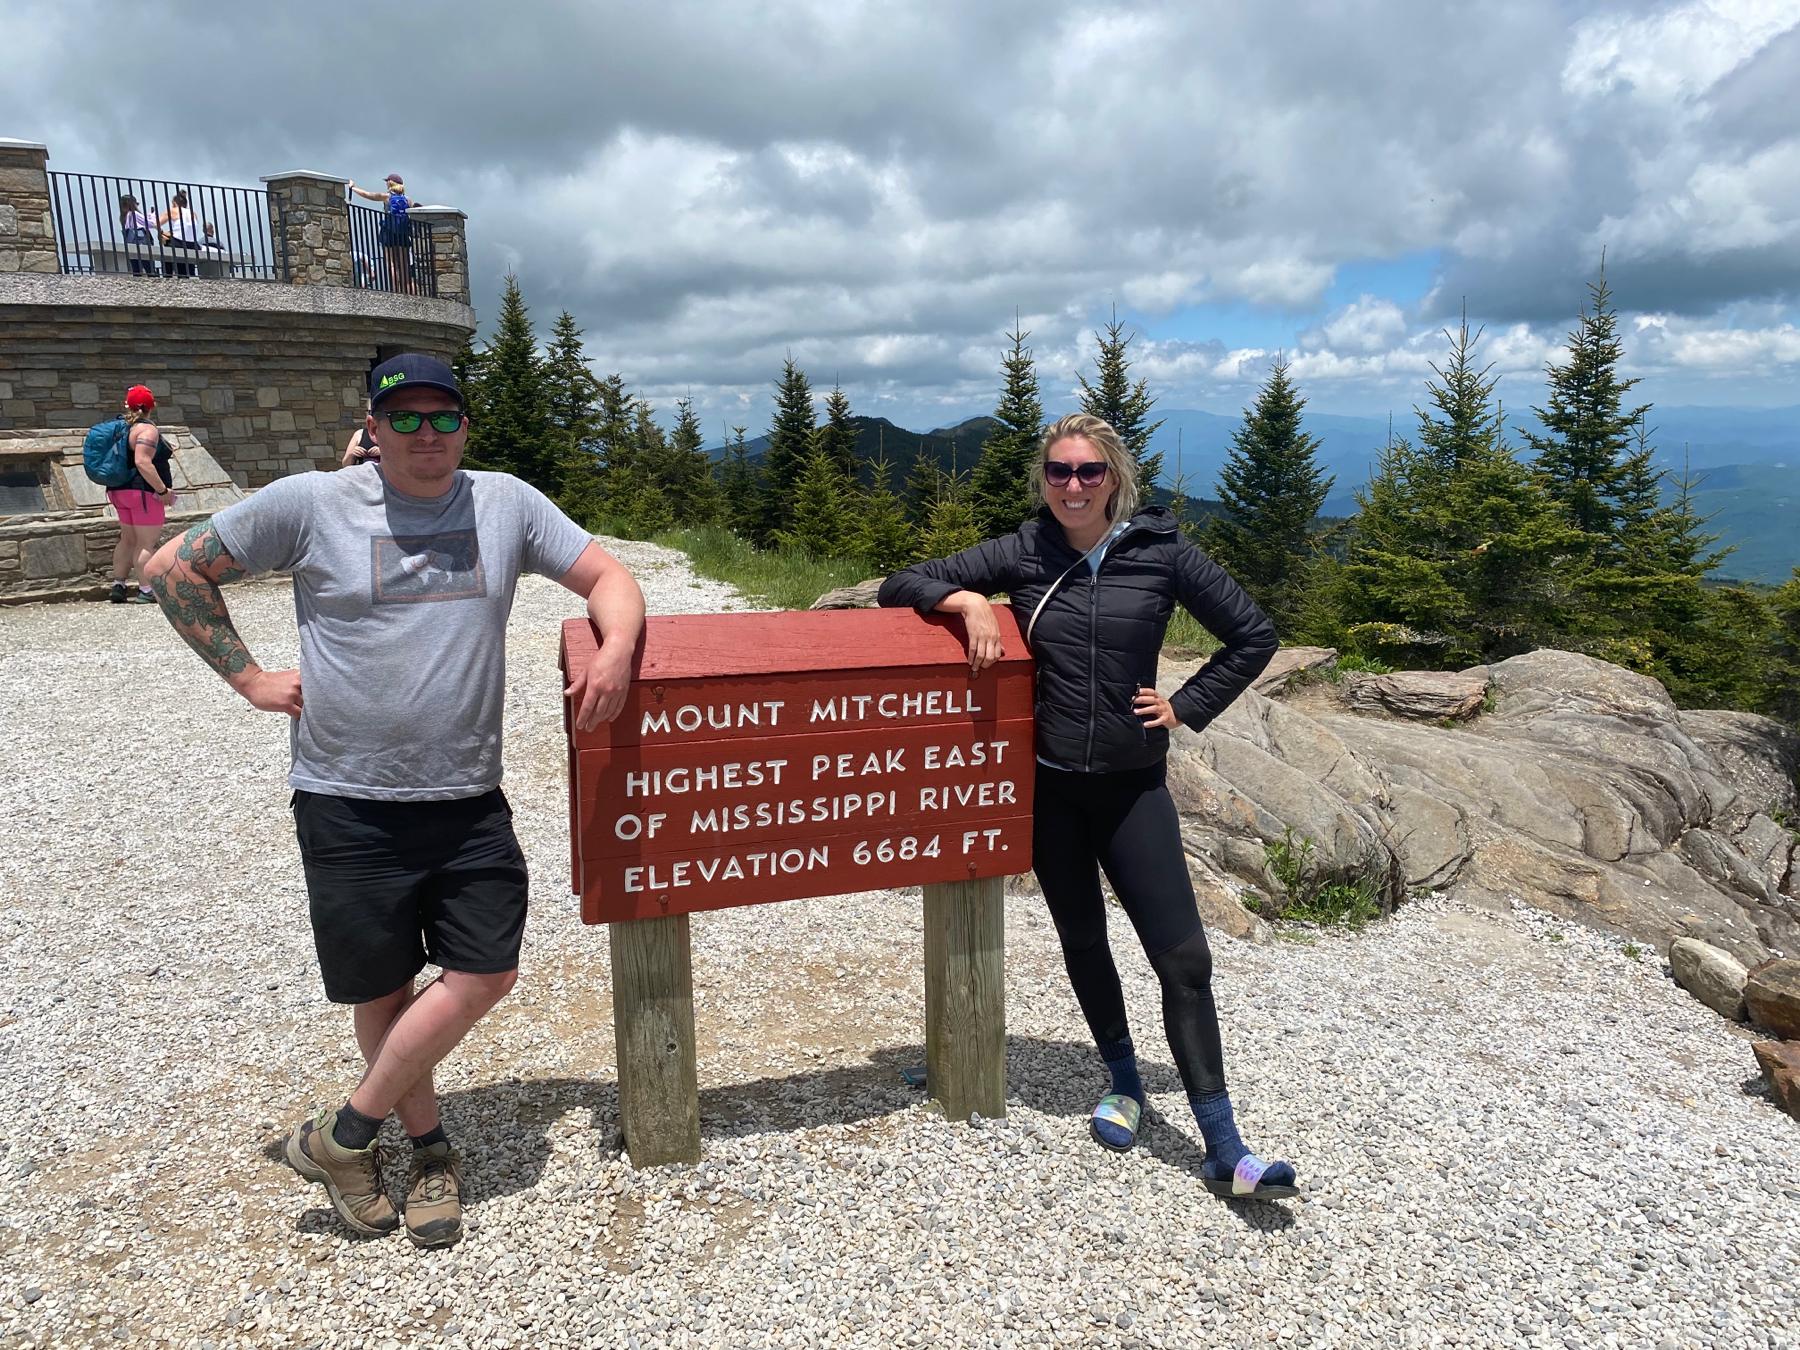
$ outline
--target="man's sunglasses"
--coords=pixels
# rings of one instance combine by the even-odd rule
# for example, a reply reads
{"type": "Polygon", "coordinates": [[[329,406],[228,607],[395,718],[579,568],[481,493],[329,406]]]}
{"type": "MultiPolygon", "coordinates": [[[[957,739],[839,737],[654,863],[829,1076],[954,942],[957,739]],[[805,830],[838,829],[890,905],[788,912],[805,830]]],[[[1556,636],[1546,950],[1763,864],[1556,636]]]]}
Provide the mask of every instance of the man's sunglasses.
{"type": "Polygon", "coordinates": [[[1046,461],[1044,465],[1044,477],[1050,485],[1058,487],[1067,486],[1072,478],[1077,479],[1083,488],[1097,488],[1106,478],[1109,466],[1103,461],[1086,462],[1076,465],[1058,461],[1046,461]]]}
{"type": "Polygon", "coordinates": [[[441,411],[429,413],[405,410],[381,414],[395,432],[405,435],[416,434],[427,420],[435,432],[446,435],[454,432],[462,426],[466,415],[460,411],[441,411]]]}

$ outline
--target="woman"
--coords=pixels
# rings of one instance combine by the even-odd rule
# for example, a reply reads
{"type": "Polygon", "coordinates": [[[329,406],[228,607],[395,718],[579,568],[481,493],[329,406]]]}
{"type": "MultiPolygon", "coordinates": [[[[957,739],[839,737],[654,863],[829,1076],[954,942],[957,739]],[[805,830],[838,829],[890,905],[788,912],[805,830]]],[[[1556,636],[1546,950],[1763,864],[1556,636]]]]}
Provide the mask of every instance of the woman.
{"type": "Polygon", "coordinates": [[[132,477],[123,487],[108,489],[107,496],[120,520],[120,537],[114,551],[110,603],[156,604],[145,578],[144,566],[158,546],[168,508],[173,499],[169,466],[171,451],[154,422],[155,397],[146,386],[135,385],[126,393],[124,419],[127,424],[127,442],[134,466],[132,477]],[[134,569],[139,582],[135,591],[127,595],[127,580],[134,569]]]}
{"type": "Polygon", "coordinates": [[[390,173],[385,180],[386,192],[375,192],[360,188],[352,181],[348,186],[352,193],[363,198],[385,203],[378,231],[378,241],[384,250],[392,291],[402,294],[412,294],[410,259],[412,232],[409,212],[412,204],[406,196],[404,183],[400,175],[390,173]]]}
{"type": "Polygon", "coordinates": [[[364,422],[351,437],[347,443],[340,467],[346,468],[361,464],[379,464],[381,459],[380,449],[367,429],[367,415],[364,422]]]}
{"type": "Polygon", "coordinates": [[[122,239],[127,246],[129,268],[132,275],[158,275],[158,264],[154,258],[137,255],[142,250],[147,250],[154,240],[152,221],[140,210],[135,195],[122,193],[119,198],[119,222],[122,239]]]}
{"type": "Polygon", "coordinates": [[[1013,534],[894,574],[880,588],[879,603],[961,615],[972,665],[985,668],[1001,655],[1000,635],[987,594],[1006,592],[1037,663],[1037,749],[1033,865],[1059,935],[1071,983],[1112,1081],[1090,1119],[1095,1140],[1119,1152],[1136,1140],[1144,1098],[1119,978],[1109,949],[1099,871],[1104,868],[1162,984],[1165,1025],[1174,1059],[1207,1146],[1201,1177],[1214,1195],[1277,1200],[1298,1194],[1291,1164],[1259,1160],[1239,1138],[1224,1080],[1219,1026],[1211,988],[1211,958],[1182,851],[1177,811],[1163,781],[1169,727],[1204,727],[1248,687],[1278,647],[1273,626],[1243,590],[1181,535],[1166,508],[1139,509],[1135,465],[1115,430],[1100,418],[1073,413],[1046,431],[1032,484],[1045,510],[1013,534]],[[1222,649],[1169,699],[1154,689],[1157,655],[1177,602],[1222,640],[1222,649]]]}
{"type": "MultiPolygon", "coordinates": [[[[160,230],[163,242],[171,247],[198,253],[201,248],[199,223],[190,207],[188,193],[184,189],[174,192],[169,208],[159,215],[155,223],[160,230]]],[[[198,275],[195,263],[171,262],[171,275],[193,277],[198,275]]]]}

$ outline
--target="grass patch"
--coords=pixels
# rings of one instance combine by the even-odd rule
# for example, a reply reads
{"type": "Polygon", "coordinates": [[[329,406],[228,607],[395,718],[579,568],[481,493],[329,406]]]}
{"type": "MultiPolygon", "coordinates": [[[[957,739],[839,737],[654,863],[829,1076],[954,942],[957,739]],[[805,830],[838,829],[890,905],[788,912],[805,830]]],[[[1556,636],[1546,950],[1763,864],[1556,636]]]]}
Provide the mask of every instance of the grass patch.
{"type": "Polygon", "coordinates": [[[1186,611],[1178,607],[1171,618],[1164,641],[1164,649],[1172,653],[1187,656],[1208,656],[1219,648],[1220,642],[1186,611]]]}
{"type": "Polygon", "coordinates": [[[727,529],[718,528],[669,530],[655,535],[652,542],[684,552],[700,575],[735,586],[751,602],[769,609],[805,610],[826,591],[868,579],[867,565],[857,560],[821,559],[793,550],[760,551],[727,529]]]}
{"type": "Polygon", "coordinates": [[[1629,959],[1635,961],[1639,960],[1642,955],[1643,949],[1637,944],[1633,942],[1626,942],[1622,949],[1623,955],[1629,959]]]}
{"type": "Polygon", "coordinates": [[[1252,911],[1268,918],[1297,922],[1322,927],[1346,927],[1355,932],[1387,911],[1385,901],[1392,897],[1399,880],[1379,855],[1372,854],[1355,867],[1338,874],[1326,874],[1319,865],[1313,840],[1296,834],[1289,827],[1280,839],[1265,843],[1265,868],[1278,897],[1261,898],[1252,911]]]}

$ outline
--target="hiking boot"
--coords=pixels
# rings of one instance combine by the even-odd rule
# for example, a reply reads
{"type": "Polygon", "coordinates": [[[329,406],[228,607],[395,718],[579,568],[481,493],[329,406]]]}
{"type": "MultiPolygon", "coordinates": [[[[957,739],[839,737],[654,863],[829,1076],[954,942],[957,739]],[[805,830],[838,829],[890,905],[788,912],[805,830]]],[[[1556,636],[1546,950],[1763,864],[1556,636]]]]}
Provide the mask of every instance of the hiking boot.
{"type": "Polygon", "coordinates": [[[109,594],[109,602],[115,604],[122,604],[126,602],[126,589],[123,583],[113,582],[109,594]]]}
{"type": "Polygon", "coordinates": [[[136,589],[126,599],[123,603],[145,605],[158,603],[154,595],[141,589],[136,589]]]}
{"type": "Polygon", "coordinates": [[[337,1215],[353,1230],[366,1236],[379,1236],[394,1231],[400,1218],[382,1184],[379,1144],[360,1150],[343,1149],[332,1138],[337,1112],[328,1108],[297,1126],[286,1141],[286,1160],[304,1178],[324,1184],[337,1215]]]}
{"type": "Polygon", "coordinates": [[[415,1245],[427,1248],[448,1246],[459,1240],[463,1231],[460,1197],[461,1180],[455,1157],[448,1142],[440,1142],[413,1149],[404,1208],[404,1220],[408,1236],[415,1245]]]}

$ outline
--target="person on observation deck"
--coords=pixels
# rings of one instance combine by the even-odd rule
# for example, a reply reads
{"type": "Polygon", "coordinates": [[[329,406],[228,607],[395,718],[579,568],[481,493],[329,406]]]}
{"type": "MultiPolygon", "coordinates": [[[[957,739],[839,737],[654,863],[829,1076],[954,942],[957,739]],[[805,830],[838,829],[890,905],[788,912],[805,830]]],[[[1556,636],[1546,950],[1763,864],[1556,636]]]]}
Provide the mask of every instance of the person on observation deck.
{"type": "Polygon", "coordinates": [[[1128,1151],[1137,1140],[1145,1097],[1120,980],[1109,946],[1100,874],[1104,870],[1161,984],[1165,1033],[1206,1149],[1201,1178],[1210,1191],[1224,1198],[1276,1200],[1298,1195],[1294,1167],[1258,1158],[1241,1139],[1227,1089],[1209,949],[1180,840],[1178,813],[1165,784],[1165,757],[1172,727],[1204,728],[1250,685],[1278,648],[1274,627],[1245,591],[1183,535],[1165,507],[1140,508],[1134,462],[1116,431],[1101,418],[1072,413],[1046,430],[1031,478],[1043,510],[1014,533],[895,573],[879,588],[879,604],[961,616],[972,668],[986,667],[1001,655],[1001,638],[988,595],[1005,592],[1037,665],[1033,865],[1059,937],[1070,981],[1110,1080],[1089,1121],[1094,1139],[1111,1150],[1128,1151]],[[1158,652],[1175,605],[1183,607],[1223,643],[1209,662],[1168,698],[1155,689],[1158,652]]]}

